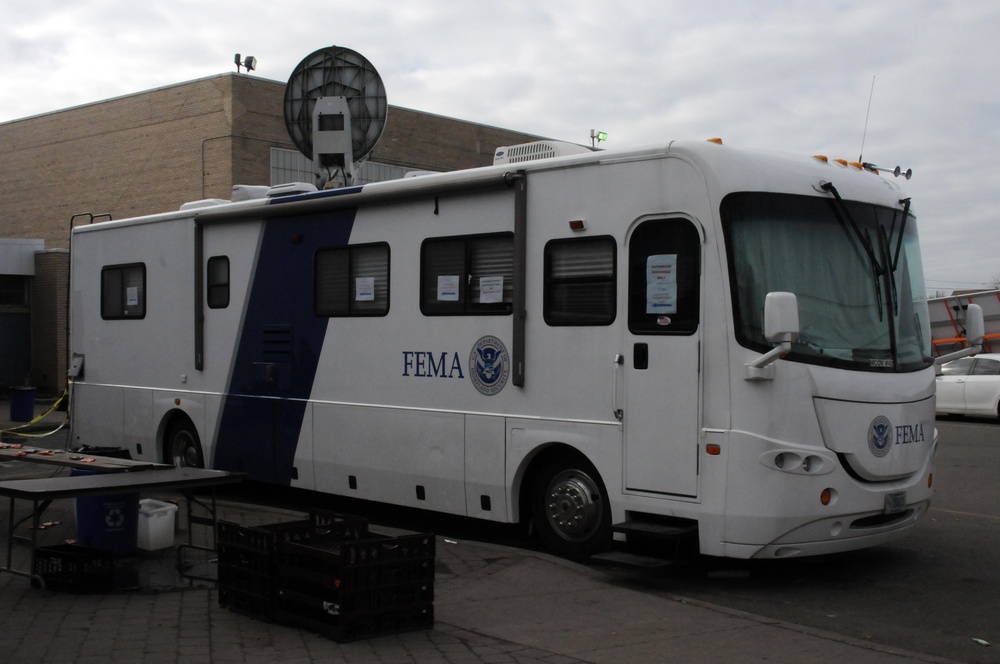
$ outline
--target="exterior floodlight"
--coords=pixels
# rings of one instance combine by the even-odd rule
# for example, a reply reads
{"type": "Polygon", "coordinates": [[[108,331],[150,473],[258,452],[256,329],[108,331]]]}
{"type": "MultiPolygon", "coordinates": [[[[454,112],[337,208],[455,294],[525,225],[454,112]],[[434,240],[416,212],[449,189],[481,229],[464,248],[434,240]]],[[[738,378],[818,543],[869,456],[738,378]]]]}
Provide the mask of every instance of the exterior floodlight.
{"type": "Polygon", "coordinates": [[[599,131],[592,129],[590,135],[592,143],[592,147],[596,147],[597,143],[607,140],[607,132],[599,131]]]}
{"type": "Polygon", "coordinates": [[[248,72],[255,70],[257,63],[257,59],[253,56],[248,56],[243,60],[241,62],[241,55],[236,52],[234,59],[236,65],[238,74],[241,70],[241,66],[246,68],[248,72]]]}

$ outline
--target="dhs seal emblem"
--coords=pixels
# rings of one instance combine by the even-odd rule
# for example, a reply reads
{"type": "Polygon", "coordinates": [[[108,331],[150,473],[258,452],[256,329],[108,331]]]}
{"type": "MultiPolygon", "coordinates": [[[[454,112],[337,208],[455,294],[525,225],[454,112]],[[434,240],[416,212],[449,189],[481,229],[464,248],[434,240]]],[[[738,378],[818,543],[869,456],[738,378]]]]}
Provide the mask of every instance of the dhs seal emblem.
{"type": "Polygon", "coordinates": [[[878,416],[871,423],[868,430],[868,445],[871,452],[876,458],[882,458],[888,454],[893,444],[893,428],[890,421],[884,416],[878,416]]]}
{"type": "Polygon", "coordinates": [[[486,336],[479,339],[474,345],[469,358],[469,373],[474,386],[481,393],[488,396],[492,396],[502,390],[508,379],[510,367],[510,360],[506,349],[501,340],[493,336],[486,336]]]}

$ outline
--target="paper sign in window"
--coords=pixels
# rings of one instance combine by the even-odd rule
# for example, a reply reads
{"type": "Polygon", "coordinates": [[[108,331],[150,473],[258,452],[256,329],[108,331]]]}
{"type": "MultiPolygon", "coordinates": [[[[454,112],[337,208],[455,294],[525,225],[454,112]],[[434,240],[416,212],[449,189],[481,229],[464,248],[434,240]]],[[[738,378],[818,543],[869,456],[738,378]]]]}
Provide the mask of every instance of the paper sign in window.
{"type": "Polygon", "coordinates": [[[355,300],[359,302],[366,301],[375,301],[375,277],[361,277],[356,279],[355,294],[355,300]]]}
{"type": "Polygon", "coordinates": [[[504,278],[501,274],[500,276],[486,276],[480,278],[480,303],[484,304],[491,303],[503,303],[503,284],[504,278]]]}
{"type": "Polygon", "coordinates": [[[457,275],[439,275],[438,280],[437,296],[438,301],[459,301],[459,291],[460,277],[457,275]]]}
{"type": "Polygon", "coordinates": [[[646,275],[646,314],[672,314],[677,312],[677,284],[676,280],[677,254],[647,256],[646,275]]]}
{"type": "Polygon", "coordinates": [[[126,306],[132,307],[139,305],[138,287],[131,286],[126,288],[126,306]]]}

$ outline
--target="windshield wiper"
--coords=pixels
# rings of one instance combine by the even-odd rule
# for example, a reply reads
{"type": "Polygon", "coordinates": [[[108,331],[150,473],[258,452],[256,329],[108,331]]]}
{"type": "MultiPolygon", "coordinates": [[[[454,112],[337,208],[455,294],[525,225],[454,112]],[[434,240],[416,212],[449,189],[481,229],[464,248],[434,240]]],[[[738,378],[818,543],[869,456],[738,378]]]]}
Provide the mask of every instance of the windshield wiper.
{"type": "Polygon", "coordinates": [[[881,289],[880,278],[885,272],[881,262],[876,256],[869,236],[861,232],[835,186],[832,182],[825,182],[820,185],[823,190],[831,193],[838,204],[834,209],[842,226],[845,224],[841,215],[846,218],[852,230],[868,256],[871,266],[879,317],[880,322],[883,318],[882,293],[881,289]]]}
{"type": "Polygon", "coordinates": [[[895,231],[896,213],[894,213],[888,232],[880,225],[881,241],[885,248],[885,261],[888,265],[888,277],[893,305],[894,314],[898,315],[899,306],[895,275],[897,269],[904,236],[910,202],[910,197],[899,201],[903,206],[901,225],[891,260],[889,254],[893,235],[895,231]]]}
{"type": "MultiPolygon", "coordinates": [[[[901,227],[899,233],[891,267],[892,272],[896,271],[898,264],[901,249],[911,201],[910,197],[898,201],[903,205],[901,227]]],[[[890,229],[889,236],[891,238],[895,223],[895,215],[890,229]]]]}

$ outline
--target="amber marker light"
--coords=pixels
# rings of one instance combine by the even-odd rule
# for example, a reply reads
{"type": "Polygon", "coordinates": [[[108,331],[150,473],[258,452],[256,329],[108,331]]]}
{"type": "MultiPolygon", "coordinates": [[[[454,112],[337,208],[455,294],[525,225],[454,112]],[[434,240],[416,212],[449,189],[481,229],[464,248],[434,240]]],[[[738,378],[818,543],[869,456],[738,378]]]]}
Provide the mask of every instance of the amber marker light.
{"type": "Polygon", "coordinates": [[[707,138],[707,142],[711,142],[720,145],[724,144],[723,143],[722,139],[719,137],[713,137],[708,139],[707,138]]]}
{"type": "Polygon", "coordinates": [[[821,504],[825,506],[829,505],[832,499],[832,491],[830,488],[826,488],[821,492],[820,499],[821,504]]]}
{"type": "Polygon", "coordinates": [[[717,444],[706,444],[706,450],[707,454],[716,456],[721,454],[721,446],[717,444]]]}
{"type": "Polygon", "coordinates": [[[813,158],[824,163],[828,163],[828,157],[825,155],[813,155],[813,158]]]}
{"type": "Polygon", "coordinates": [[[927,484],[928,488],[932,488],[933,484],[933,473],[928,474],[927,484]]]}
{"type": "Polygon", "coordinates": [[[176,397],[174,401],[176,406],[180,406],[181,402],[181,399],[176,397]]]}
{"type": "Polygon", "coordinates": [[[585,224],[584,220],[580,219],[570,220],[569,225],[570,230],[576,232],[585,230],[585,224]]]}

